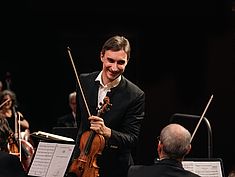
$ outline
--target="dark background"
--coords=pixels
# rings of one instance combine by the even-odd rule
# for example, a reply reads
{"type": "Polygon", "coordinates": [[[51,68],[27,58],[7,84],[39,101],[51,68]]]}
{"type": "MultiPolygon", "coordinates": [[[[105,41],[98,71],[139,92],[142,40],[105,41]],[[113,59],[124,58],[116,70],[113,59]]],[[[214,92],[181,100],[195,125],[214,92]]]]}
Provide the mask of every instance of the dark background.
{"type": "MultiPolygon", "coordinates": [[[[51,132],[51,128],[55,125],[56,118],[69,111],[68,102],[68,94],[75,90],[76,78],[67,51],[67,46],[71,48],[74,62],[78,73],[93,71],[102,68],[99,59],[99,53],[105,40],[112,35],[117,34],[124,35],[130,40],[132,48],[132,55],[124,75],[142,88],[146,94],[146,117],[144,121],[140,143],[136,150],[135,158],[137,163],[150,164],[156,156],[156,138],[159,134],[162,127],[169,123],[170,117],[176,113],[181,113],[201,116],[212,93],[214,97],[205,115],[211,124],[213,139],[213,157],[219,158],[223,160],[226,173],[235,163],[234,158],[235,154],[234,131],[233,133],[235,115],[234,102],[235,98],[234,41],[235,20],[232,2],[226,1],[209,1],[203,2],[197,1],[175,2],[132,2],[128,1],[104,2],[86,2],[80,3],[73,1],[48,1],[37,1],[39,2],[11,3],[2,6],[5,11],[2,15],[1,28],[0,79],[4,81],[5,74],[8,70],[12,75],[13,89],[16,93],[21,111],[29,121],[32,132],[41,130],[51,132]]],[[[192,152],[189,157],[208,157],[207,130],[203,121],[192,142],[193,146],[192,152]]],[[[195,126],[195,121],[189,117],[188,121],[191,126],[195,126]]]]}

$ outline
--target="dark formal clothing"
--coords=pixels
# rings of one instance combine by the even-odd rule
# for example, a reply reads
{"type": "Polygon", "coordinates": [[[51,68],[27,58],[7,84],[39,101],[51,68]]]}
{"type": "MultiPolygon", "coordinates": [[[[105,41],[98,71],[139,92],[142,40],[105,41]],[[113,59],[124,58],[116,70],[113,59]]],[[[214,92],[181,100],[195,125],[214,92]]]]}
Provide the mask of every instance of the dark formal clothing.
{"type": "Polygon", "coordinates": [[[0,177],[27,177],[27,175],[23,168],[23,167],[20,161],[19,157],[15,156],[16,155],[9,154],[6,152],[0,151],[0,177]]]}
{"type": "Polygon", "coordinates": [[[68,114],[62,116],[57,119],[57,123],[56,126],[59,127],[77,127],[75,119],[72,113],[72,112],[68,114]]]}
{"type": "MultiPolygon", "coordinates": [[[[8,121],[9,125],[14,132],[15,130],[15,117],[13,109],[12,112],[13,113],[11,117],[6,117],[7,121],[8,121]]],[[[19,116],[20,115],[21,115],[21,113],[17,111],[16,113],[18,116],[20,119],[20,121],[26,120],[25,119],[23,116],[19,116]]],[[[21,132],[26,130],[25,129],[25,127],[24,129],[21,125],[20,129],[21,127],[21,132]]]]}
{"type": "Polygon", "coordinates": [[[0,151],[3,151],[8,152],[8,146],[7,148],[8,142],[8,137],[10,137],[10,134],[13,134],[13,132],[8,123],[7,119],[3,117],[0,116],[1,117],[0,120],[0,151]]]}
{"type": "MultiPolygon", "coordinates": [[[[133,159],[131,154],[131,150],[137,145],[140,132],[141,128],[142,121],[144,118],[144,113],[145,95],[143,91],[137,86],[123,76],[121,76],[121,80],[119,84],[115,87],[110,89],[112,90],[106,94],[108,96],[112,105],[109,110],[105,112],[103,116],[104,122],[107,127],[111,128],[111,136],[106,142],[105,148],[102,152],[102,155],[98,155],[97,159],[97,163],[100,168],[99,171],[100,177],[126,177],[129,165],[133,164],[133,159]]],[[[97,115],[97,106],[98,98],[99,82],[95,81],[99,73],[100,72],[95,72],[87,74],[80,74],[80,80],[81,84],[91,115],[97,115]]],[[[74,158],[78,157],[79,152],[80,137],[83,131],[89,130],[90,126],[88,118],[89,116],[87,111],[80,91],[79,90],[76,92],[80,95],[77,98],[78,108],[77,112],[79,117],[78,124],[80,126],[77,138],[77,142],[74,153],[74,158]]]]}
{"type": "Polygon", "coordinates": [[[138,165],[130,166],[129,170],[128,171],[128,177],[200,177],[200,176],[189,171],[184,169],[182,163],[176,160],[172,159],[164,159],[162,160],[157,162],[152,165],[138,165]]]}

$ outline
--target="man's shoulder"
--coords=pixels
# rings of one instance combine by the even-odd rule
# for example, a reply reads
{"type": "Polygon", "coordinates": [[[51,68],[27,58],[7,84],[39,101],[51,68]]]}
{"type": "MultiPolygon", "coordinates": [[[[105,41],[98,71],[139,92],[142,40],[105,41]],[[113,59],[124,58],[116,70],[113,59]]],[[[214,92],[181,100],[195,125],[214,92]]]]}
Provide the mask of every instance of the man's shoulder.
{"type": "Polygon", "coordinates": [[[129,167],[128,173],[128,177],[132,177],[143,176],[148,176],[153,171],[152,168],[154,168],[154,165],[133,165],[129,167]]]}
{"type": "Polygon", "coordinates": [[[146,165],[141,164],[137,165],[132,165],[129,167],[129,171],[133,171],[131,170],[138,172],[142,172],[140,171],[144,172],[149,171],[153,171],[150,169],[154,169],[158,168],[158,166],[157,168],[158,164],[154,164],[156,163],[147,165],[145,164],[146,165]]]}
{"type": "Polygon", "coordinates": [[[187,176],[194,177],[199,177],[201,176],[197,174],[187,170],[185,170],[189,175],[187,176]]]}
{"type": "Polygon", "coordinates": [[[175,175],[173,176],[190,177],[200,177],[200,176],[196,174],[178,167],[169,165],[162,163],[155,163],[151,165],[133,165],[129,167],[128,173],[128,177],[146,176],[151,176],[155,175],[164,176],[170,176],[175,175]]]}
{"type": "Polygon", "coordinates": [[[72,113],[68,113],[63,115],[59,117],[58,116],[58,120],[66,120],[71,118],[72,117],[72,113]]]}
{"type": "Polygon", "coordinates": [[[125,77],[123,76],[122,78],[124,83],[127,87],[128,88],[132,91],[139,92],[137,93],[144,94],[144,91],[136,84],[125,77]]]}
{"type": "Polygon", "coordinates": [[[81,73],[80,75],[80,79],[83,84],[88,83],[90,83],[94,82],[95,84],[95,79],[96,79],[100,71],[93,71],[95,72],[85,73],[81,73]]]}

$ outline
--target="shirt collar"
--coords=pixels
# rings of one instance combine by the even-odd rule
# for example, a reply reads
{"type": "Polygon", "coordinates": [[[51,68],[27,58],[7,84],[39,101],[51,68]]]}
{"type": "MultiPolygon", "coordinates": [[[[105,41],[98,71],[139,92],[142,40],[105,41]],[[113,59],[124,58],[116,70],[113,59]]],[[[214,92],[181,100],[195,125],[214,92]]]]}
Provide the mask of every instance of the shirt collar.
{"type": "Polygon", "coordinates": [[[105,85],[103,83],[101,78],[102,72],[103,71],[101,71],[95,80],[95,81],[99,81],[100,85],[104,87],[110,88],[114,88],[115,87],[120,83],[121,79],[121,75],[113,81],[105,85]]]}

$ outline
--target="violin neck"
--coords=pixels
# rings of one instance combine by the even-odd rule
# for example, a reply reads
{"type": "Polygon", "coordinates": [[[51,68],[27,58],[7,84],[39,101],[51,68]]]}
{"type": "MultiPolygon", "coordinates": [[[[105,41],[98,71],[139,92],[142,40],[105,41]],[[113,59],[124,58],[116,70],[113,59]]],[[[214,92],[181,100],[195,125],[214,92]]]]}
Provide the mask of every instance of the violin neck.
{"type": "Polygon", "coordinates": [[[88,155],[90,151],[92,143],[96,133],[94,130],[90,130],[90,134],[88,139],[86,143],[85,150],[84,148],[85,155],[88,155]]]}

